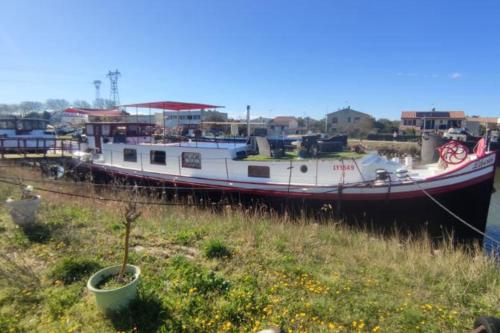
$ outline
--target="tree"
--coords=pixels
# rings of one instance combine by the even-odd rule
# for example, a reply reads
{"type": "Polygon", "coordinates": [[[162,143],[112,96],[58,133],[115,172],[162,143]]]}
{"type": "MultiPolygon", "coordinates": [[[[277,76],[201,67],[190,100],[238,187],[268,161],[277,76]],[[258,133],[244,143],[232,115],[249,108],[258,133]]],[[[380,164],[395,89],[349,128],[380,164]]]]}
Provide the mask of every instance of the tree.
{"type": "Polygon", "coordinates": [[[73,106],[79,108],[91,108],[91,106],[87,101],[83,100],[76,100],[73,102],[73,106]]]}
{"type": "Polygon", "coordinates": [[[48,111],[45,111],[41,112],[30,112],[24,115],[24,117],[28,118],[37,119],[42,119],[49,120],[51,117],[51,113],[47,112],[48,111]]]}
{"type": "Polygon", "coordinates": [[[203,121],[212,122],[223,122],[227,120],[227,119],[226,115],[220,112],[216,111],[212,111],[208,110],[203,112],[203,121]]]}
{"type": "Polygon", "coordinates": [[[41,102],[33,101],[22,101],[19,106],[21,110],[25,113],[27,113],[35,111],[41,111],[43,107],[43,105],[41,102]]]}
{"type": "Polygon", "coordinates": [[[65,109],[69,107],[70,103],[67,100],[63,99],[47,99],[45,104],[47,109],[49,109],[55,111],[60,111],[65,109]]]}
{"type": "Polygon", "coordinates": [[[374,124],[374,126],[380,134],[381,133],[387,133],[391,134],[395,132],[393,131],[398,131],[400,123],[400,121],[398,120],[391,121],[391,120],[383,118],[379,118],[381,119],[376,120],[374,124]]]}

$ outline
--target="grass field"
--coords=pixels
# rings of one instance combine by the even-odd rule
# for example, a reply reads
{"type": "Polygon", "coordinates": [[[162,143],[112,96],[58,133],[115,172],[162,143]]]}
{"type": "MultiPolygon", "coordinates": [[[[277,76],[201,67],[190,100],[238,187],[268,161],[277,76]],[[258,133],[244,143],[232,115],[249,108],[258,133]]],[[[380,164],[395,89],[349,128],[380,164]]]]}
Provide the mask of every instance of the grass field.
{"type": "MultiPolygon", "coordinates": [[[[404,239],[396,235],[386,238],[358,230],[352,230],[333,220],[315,221],[268,214],[241,207],[227,207],[219,213],[190,206],[140,206],[143,214],[132,231],[130,262],[142,268],[140,296],[127,312],[107,318],[97,311],[92,295],[85,288],[87,278],[100,267],[121,263],[123,203],[77,198],[39,191],[43,200],[37,228],[26,233],[14,225],[5,206],[0,206],[0,332],[253,332],[269,326],[281,326],[285,332],[468,332],[476,315],[500,315],[500,277],[498,266],[479,250],[468,253],[445,244],[433,251],[426,239],[404,239]]],[[[126,195],[122,192],[104,193],[86,185],[47,182],[33,185],[64,192],[119,198],[126,195]]],[[[2,176],[38,177],[39,172],[16,168],[1,168],[2,176]]],[[[0,182],[0,201],[19,194],[20,187],[0,182]]]]}

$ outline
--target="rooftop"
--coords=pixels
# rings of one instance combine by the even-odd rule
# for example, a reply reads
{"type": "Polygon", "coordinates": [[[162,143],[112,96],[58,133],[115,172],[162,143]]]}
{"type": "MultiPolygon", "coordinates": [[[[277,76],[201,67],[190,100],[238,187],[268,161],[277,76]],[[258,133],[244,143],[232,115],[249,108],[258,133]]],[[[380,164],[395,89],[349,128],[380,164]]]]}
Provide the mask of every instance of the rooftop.
{"type": "Polygon", "coordinates": [[[401,118],[407,119],[426,118],[432,119],[433,118],[437,118],[460,119],[465,119],[465,115],[464,111],[438,111],[432,110],[434,111],[402,111],[401,118]]]}

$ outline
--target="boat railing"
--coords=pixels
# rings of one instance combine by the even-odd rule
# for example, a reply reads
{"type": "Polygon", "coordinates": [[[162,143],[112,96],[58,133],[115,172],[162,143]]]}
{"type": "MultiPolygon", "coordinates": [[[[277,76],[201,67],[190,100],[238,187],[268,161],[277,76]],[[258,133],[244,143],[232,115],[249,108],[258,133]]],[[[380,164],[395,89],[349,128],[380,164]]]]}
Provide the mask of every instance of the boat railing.
{"type": "MultiPolygon", "coordinates": [[[[342,157],[334,160],[326,158],[317,157],[317,158],[293,160],[295,159],[273,159],[265,161],[261,160],[247,160],[248,164],[265,165],[270,167],[279,165],[288,164],[286,168],[286,177],[290,186],[296,186],[296,175],[305,172],[310,172],[310,181],[306,185],[313,186],[317,186],[323,183],[321,175],[322,169],[320,163],[326,161],[337,162],[338,179],[331,179],[330,185],[336,185],[345,187],[348,182],[350,186],[356,186],[365,185],[371,183],[371,179],[367,179],[356,159],[352,157],[342,157]],[[352,173],[349,181],[346,181],[346,170],[352,173]],[[304,172],[303,168],[306,161],[309,162],[304,172]]],[[[230,175],[234,174],[235,169],[231,169],[231,163],[234,159],[230,157],[208,157],[204,156],[203,160],[218,164],[220,170],[224,170],[226,180],[231,180],[230,175]]],[[[107,159],[103,153],[103,158],[97,162],[106,164],[117,167],[123,167],[123,150],[119,150],[107,149],[107,159]]],[[[148,167],[150,160],[150,153],[136,151],[136,170],[143,172],[151,171],[148,167]]],[[[183,176],[182,168],[183,170],[181,156],[166,157],[165,164],[168,165],[173,162],[178,166],[177,175],[183,176]]],[[[240,167],[236,170],[241,171],[240,167]]]]}
{"type": "Polygon", "coordinates": [[[0,158],[5,158],[9,155],[15,155],[27,157],[30,154],[43,155],[43,157],[47,157],[48,155],[69,156],[74,152],[82,150],[82,143],[76,140],[55,138],[38,138],[34,137],[26,138],[0,138],[0,158]]]}

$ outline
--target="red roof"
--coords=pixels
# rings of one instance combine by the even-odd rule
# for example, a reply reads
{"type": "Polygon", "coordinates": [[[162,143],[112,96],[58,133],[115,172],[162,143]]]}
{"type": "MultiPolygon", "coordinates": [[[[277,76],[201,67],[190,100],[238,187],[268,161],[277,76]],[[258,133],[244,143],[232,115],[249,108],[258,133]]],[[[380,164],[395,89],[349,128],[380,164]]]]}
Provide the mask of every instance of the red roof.
{"type": "Polygon", "coordinates": [[[466,121],[471,122],[488,123],[495,124],[500,123],[500,118],[490,117],[467,117],[466,121]]]}
{"type": "Polygon", "coordinates": [[[177,102],[169,101],[162,101],[158,102],[139,103],[133,104],[123,105],[123,107],[131,107],[150,108],[168,110],[178,111],[185,110],[195,110],[206,109],[221,108],[224,106],[219,106],[206,104],[192,103],[177,102]]]}
{"type": "Polygon", "coordinates": [[[93,116],[120,116],[128,114],[118,109],[99,109],[83,108],[79,108],[71,107],[64,110],[65,113],[73,113],[86,115],[93,116]]]}
{"type": "Polygon", "coordinates": [[[274,124],[282,124],[287,125],[292,121],[297,120],[295,117],[291,116],[278,116],[274,118],[273,118],[271,122],[274,124]]]}

